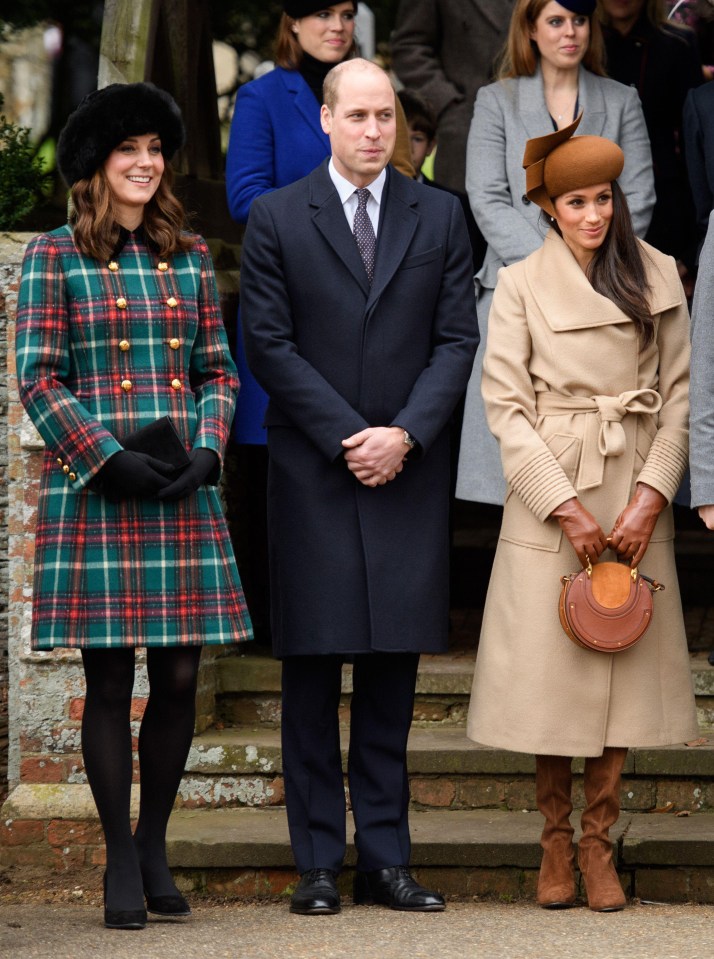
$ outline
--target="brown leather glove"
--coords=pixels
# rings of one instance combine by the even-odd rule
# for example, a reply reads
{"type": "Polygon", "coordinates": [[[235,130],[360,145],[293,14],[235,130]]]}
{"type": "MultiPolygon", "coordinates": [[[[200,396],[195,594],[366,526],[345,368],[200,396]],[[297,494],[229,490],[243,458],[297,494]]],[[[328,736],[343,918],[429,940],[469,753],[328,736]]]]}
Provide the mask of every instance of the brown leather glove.
{"type": "Polygon", "coordinates": [[[577,498],[573,497],[558,506],[550,515],[557,520],[561,528],[575,550],[581,565],[586,568],[588,561],[595,561],[607,547],[606,535],[595,518],[582,505],[577,498]]]}
{"type": "Polygon", "coordinates": [[[644,556],[660,512],[667,506],[667,500],[663,494],[644,483],[637,483],[633,497],[616,521],[609,538],[610,545],[622,558],[630,560],[631,567],[637,567],[644,556]]]}

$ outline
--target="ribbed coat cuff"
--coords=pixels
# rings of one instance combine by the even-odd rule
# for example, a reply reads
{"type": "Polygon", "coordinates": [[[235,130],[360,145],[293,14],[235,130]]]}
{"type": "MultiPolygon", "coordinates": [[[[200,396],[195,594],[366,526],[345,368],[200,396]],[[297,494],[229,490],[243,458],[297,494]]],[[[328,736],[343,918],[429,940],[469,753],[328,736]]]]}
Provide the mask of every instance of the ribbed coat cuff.
{"type": "Polygon", "coordinates": [[[677,441],[663,434],[664,430],[657,433],[651,445],[644,467],[637,478],[638,482],[645,483],[661,492],[667,499],[668,503],[671,503],[680,485],[688,464],[688,451],[687,432],[683,430],[678,432],[677,441]]]}
{"type": "Polygon", "coordinates": [[[545,521],[556,507],[567,500],[578,495],[560,465],[550,451],[546,449],[536,454],[532,459],[521,465],[515,473],[507,478],[510,485],[536,517],[541,521],[545,521]]]}

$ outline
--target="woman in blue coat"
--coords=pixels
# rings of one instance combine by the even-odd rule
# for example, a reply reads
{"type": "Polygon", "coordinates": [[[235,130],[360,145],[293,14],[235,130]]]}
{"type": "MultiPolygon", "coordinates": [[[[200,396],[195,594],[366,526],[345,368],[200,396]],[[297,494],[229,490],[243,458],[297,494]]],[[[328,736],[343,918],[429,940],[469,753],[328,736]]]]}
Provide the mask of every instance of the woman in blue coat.
{"type": "MultiPolygon", "coordinates": [[[[320,124],[323,78],[333,66],[355,52],[354,38],[356,3],[352,0],[325,7],[323,0],[286,0],[276,39],[276,69],[240,88],[234,110],[226,164],[226,187],[231,216],[239,223],[246,223],[252,202],[256,197],[294,182],[309,173],[330,154],[329,141],[320,124]]],[[[241,401],[236,410],[234,433],[237,443],[265,445],[263,421],[267,398],[247,369],[239,325],[236,360],[242,385],[241,401]]]]}

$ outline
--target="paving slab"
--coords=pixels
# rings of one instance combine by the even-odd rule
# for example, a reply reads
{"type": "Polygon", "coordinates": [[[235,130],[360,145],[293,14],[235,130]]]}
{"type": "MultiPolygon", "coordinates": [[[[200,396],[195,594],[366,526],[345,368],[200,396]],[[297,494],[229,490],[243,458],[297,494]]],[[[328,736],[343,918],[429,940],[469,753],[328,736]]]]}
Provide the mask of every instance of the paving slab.
{"type": "Polygon", "coordinates": [[[93,959],[105,955],[115,959],[164,959],[172,954],[187,959],[272,959],[447,959],[709,959],[714,953],[714,906],[633,904],[621,913],[597,914],[583,908],[553,912],[537,908],[533,902],[449,902],[445,913],[415,914],[394,912],[378,907],[353,906],[346,898],[340,915],[307,917],[289,914],[286,903],[215,903],[207,906],[193,898],[194,917],[180,922],[151,921],[143,931],[127,933],[103,929],[100,906],[73,903],[48,905],[0,904],[0,947],[3,955],[19,959],[93,959]]]}

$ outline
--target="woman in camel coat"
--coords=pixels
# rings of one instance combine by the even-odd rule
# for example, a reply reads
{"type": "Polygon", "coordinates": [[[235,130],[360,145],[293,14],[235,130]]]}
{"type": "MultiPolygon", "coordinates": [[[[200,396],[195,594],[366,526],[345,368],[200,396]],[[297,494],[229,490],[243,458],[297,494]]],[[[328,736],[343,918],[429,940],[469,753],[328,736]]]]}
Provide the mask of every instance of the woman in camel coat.
{"type": "MultiPolygon", "coordinates": [[[[674,560],[671,502],[687,464],[689,332],[687,307],[674,261],[634,237],[625,202],[615,182],[623,153],[611,142],[598,137],[571,137],[578,121],[564,130],[529,142],[523,165],[528,167],[528,197],[550,213],[553,224],[541,249],[500,272],[490,316],[490,334],[484,362],[483,393],[490,428],[498,439],[508,488],[502,526],[486,603],[468,723],[468,736],[482,744],[537,754],[537,802],[546,819],[538,902],[549,908],[571,905],[575,899],[570,796],[570,757],[584,755],[586,802],[579,856],[591,909],[620,909],[625,902],[612,864],[607,831],[619,815],[619,779],[628,746],[666,746],[698,735],[688,654],[674,560]],[[642,559],[643,571],[667,586],[655,596],[653,624],[638,645],[617,655],[590,651],[569,642],[558,621],[560,577],[597,558],[609,546],[635,565],[642,559]],[[642,273],[630,289],[648,289],[639,326],[611,297],[595,290],[590,272],[596,249],[616,244],[625,231],[642,273]],[[569,208],[560,206],[583,181],[594,190],[593,177],[611,218],[597,212],[587,221],[589,256],[578,258],[561,226],[569,208]],[[538,184],[539,178],[567,147],[564,179],[538,184]],[[597,150],[601,144],[610,166],[599,167],[597,150]],[[584,861],[588,849],[591,876],[584,861]]],[[[626,261],[616,260],[621,272],[637,278],[626,261]]],[[[575,200],[585,210],[587,196],[575,200]]]]}

